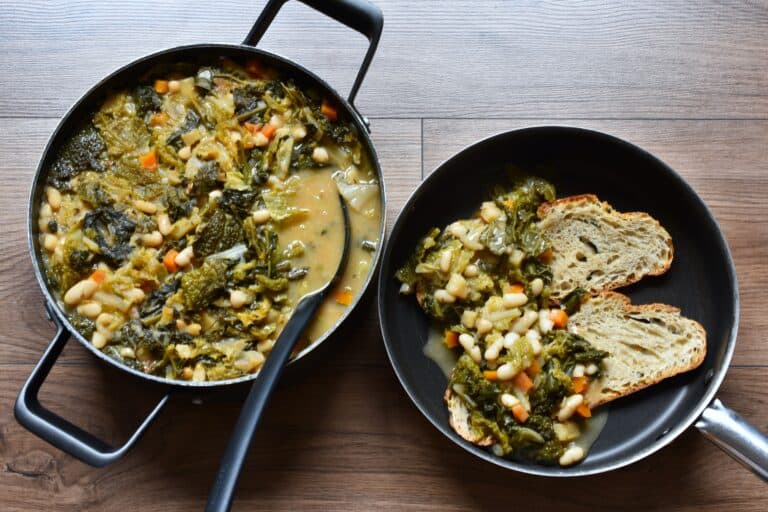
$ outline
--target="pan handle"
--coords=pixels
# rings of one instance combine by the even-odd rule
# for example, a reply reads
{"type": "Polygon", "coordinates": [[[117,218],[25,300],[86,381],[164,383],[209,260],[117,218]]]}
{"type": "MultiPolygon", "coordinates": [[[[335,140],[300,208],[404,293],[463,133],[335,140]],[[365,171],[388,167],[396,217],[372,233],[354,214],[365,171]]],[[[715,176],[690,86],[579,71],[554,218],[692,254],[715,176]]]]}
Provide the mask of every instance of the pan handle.
{"type": "MultiPolygon", "coordinates": [[[[379,8],[365,0],[298,0],[303,3],[365,36],[369,42],[369,46],[348,97],[349,104],[354,104],[354,100],[370,65],[378,45],[383,27],[383,15],[379,8]]],[[[288,0],[269,0],[253,27],[242,44],[254,46],[259,42],[280,9],[288,0]]]]}
{"type": "Polygon", "coordinates": [[[19,423],[33,433],[54,446],[92,466],[102,467],[112,463],[119,459],[132,447],[166,403],[170,395],[165,395],[126,442],[122,446],[115,448],[45,408],[38,400],[38,392],[71,335],[63,325],[58,325],[58,330],[54,338],[22,388],[14,406],[14,414],[19,423]]]}
{"type": "Polygon", "coordinates": [[[695,425],[706,437],[729,455],[748,468],[764,480],[768,482],[768,437],[751,425],[735,412],[724,405],[719,399],[715,399],[703,413],[695,425]]]}

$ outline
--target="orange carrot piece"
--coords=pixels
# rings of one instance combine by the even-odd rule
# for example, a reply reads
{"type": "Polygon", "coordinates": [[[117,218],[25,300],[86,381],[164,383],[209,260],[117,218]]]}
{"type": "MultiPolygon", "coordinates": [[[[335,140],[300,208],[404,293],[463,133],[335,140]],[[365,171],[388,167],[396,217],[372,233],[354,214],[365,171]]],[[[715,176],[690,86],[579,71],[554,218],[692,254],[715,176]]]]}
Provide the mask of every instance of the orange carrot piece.
{"type": "Polygon", "coordinates": [[[491,381],[495,381],[498,379],[496,370],[483,370],[483,375],[487,380],[491,381]]]}
{"type": "Polygon", "coordinates": [[[523,372],[519,372],[513,379],[514,384],[522,391],[526,394],[533,386],[533,382],[530,378],[527,373],[523,372]]]}
{"type": "Polygon", "coordinates": [[[166,80],[156,80],[154,84],[155,91],[159,94],[164,94],[168,92],[169,88],[168,81],[166,80]]]}
{"type": "Polygon", "coordinates": [[[539,374],[541,372],[541,368],[536,360],[534,360],[532,364],[525,370],[528,375],[532,378],[539,374]]]}
{"type": "Polygon", "coordinates": [[[158,165],[157,156],[154,148],[147,153],[139,157],[140,163],[144,169],[153,171],[157,169],[158,165]]]}
{"type": "Polygon", "coordinates": [[[576,412],[584,418],[589,418],[592,416],[590,408],[585,404],[583,403],[576,408],[576,412]]]}
{"type": "Polygon", "coordinates": [[[336,121],[338,118],[338,113],[335,107],[325,100],[321,104],[321,113],[325,116],[332,121],[336,121]]]}
{"type": "Polygon", "coordinates": [[[351,305],[353,297],[352,291],[346,290],[342,290],[334,293],[334,298],[337,303],[342,305],[347,306],[351,305]]]}
{"type": "Polygon", "coordinates": [[[588,386],[589,380],[585,375],[580,377],[576,377],[572,378],[572,389],[574,393],[581,393],[586,390],[587,386],[588,386]]]}
{"type": "Polygon", "coordinates": [[[506,287],[505,288],[505,293],[523,293],[524,291],[524,285],[520,283],[515,283],[506,287]]]}
{"type": "Polygon", "coordinates": [[[250,133],[255,135],[257,133],[261,130],[263,125],[262,124],[246,122],[244,125],[245,127],[250,133]]]}
{"type": "Polygon", "coordinates": [[[104,280],[106,276],[106,272],[102,269],[96,269],[89,277],[90,279],[100,285],[104,280]]]}
{"type": "Polygon", "coordinates": [[[521,423],[525,423],[529,417],[529,414],[523,406],[519,402],[512,407],[512,413],[515,418],[521,423]]]}
{"type": "Polygon", "coordinates": [[[560,309],[552,309],[550,312],[550,319],[553,323],[555,328],[559,328],[562,329],[566,327],[568,320],[568,315],[564,310],[560,309]]]}
{"type": "Polygon", "coordinates": [[[158,126],[162,126],[168,123],[170,119],[168,114],[164,112],[161,112],[154,114],[150,117],[149,124],[154,127],[158,126]]]}
{"type": "Polygon", "coordinates": [[[551,247],[542,252],[539,256],[539,259],[544,262],[548,262],[552,259],[553,253],[553,251],[551,247]]]}
{"type": "Polygon", "coordinates": [[[274,135],[274,134],[277,129],[274,125],[270,124],[265,124],[261,129],[261,133],[265,135],[268,139],[271,139],[274,135]]]}
{"type": "Polygon", "coordinates": [[[454,348],[458,346],[458,333],[449,330],[445,330],[443,339],[446,346],[450,349],[454,348]]]}
{"type": "Polygon", "coordinates": [[[174,249],[170,249],[165,255],[163,259],[163,263],[167,270],[172,273],[178,271],[178,266],[175,261],[176,256],[178,255],[178,251],[174,249]]]}

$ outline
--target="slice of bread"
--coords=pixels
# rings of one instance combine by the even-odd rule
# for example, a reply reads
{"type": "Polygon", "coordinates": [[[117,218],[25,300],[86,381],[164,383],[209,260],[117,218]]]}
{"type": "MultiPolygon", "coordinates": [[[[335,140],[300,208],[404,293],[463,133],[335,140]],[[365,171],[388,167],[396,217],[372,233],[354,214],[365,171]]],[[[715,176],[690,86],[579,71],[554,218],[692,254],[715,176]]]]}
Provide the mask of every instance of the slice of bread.
{"type": "Polygon", "coordinates": [[[568,197],[542,204],[538,210],[539,221],[538,225],[551,242],[553,251],[549,264],[553,273],[552,298],[558,301],[578,286],[592,293],[614,289],[639,281],[644,275],[659,275],[667,271],[673,259],[673,248],[671,236],[653,217],[641,212],[625,213],[617,212],[608,203],[600,201],[596,196],[588,194],[568,197]]]}
{"type": "Polygon", "coordinates": [[[474,444],[481,446],[491,446],[495,441],[492,436],[473,431],[470,421],[470,413],[462,399],[449,387],[445,391],[444,399],[449,412],[449,424],[462,438],[474,444]]]}
{"type": "Polygon", "coordinates": [[[669,377],[694,369],[703,362],[706,352],[706,334],[704,328],[697,322],[682,316],[679,309],[663,304],[632,305],[629,298],[619,293],[604,292],[588,299],[568,321],[568,330],[585,338],[595,347],[609,352],[610,356],[603,360],[605,367],[601,378],[591,384],[585,397],[588,405],[592,408],[642,389],[669,377]]]}

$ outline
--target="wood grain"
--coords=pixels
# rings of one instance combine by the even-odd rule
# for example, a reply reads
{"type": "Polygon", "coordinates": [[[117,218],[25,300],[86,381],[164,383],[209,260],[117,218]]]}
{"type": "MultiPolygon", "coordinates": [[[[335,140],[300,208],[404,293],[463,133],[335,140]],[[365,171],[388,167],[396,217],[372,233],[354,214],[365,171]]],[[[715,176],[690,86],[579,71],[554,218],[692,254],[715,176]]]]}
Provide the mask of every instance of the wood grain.
{"type": "MultiPolygon", "coordinates": [[[[765,350],[768,237],[768,2],[730,0],[622,2],[618,0],[549,1],[375,0],[385,13],[385,29],[379,51],[358,98],[359,109],[370,118],[387,185],[389,226],[423,175],[464,146],[492,133],[533,124],[571,124],[607,131],[647,148],[679,171],[705,199],[723,227],[735,257],[742,295],[742,320],[734,362],[719,397],[763,431],[768,431],[768,357],[765,350]]],[[[111,70],[151,51],[185,43],[237,42],[246,34],[265,0],[180,1],[8,0],[0,3],[0,272],[0,509],[6,511],[200,510],[240,405],[236,398],[218,395],[197,406],[186,397],[176,397],[126,459],[106,469],[93,469],[56,450],[17,425],[11,411],[17,392],[55,330],[43,313],[42,296],[31,273],[25,226],[29,186],[43,146],[61,116],[79,95],[111,70]]],[[[537,510],[596,510],[765,511],[768,507],[764,484],[694,432],[688,432],[663,451],[633,466],[598,477],[560,480],[533,478],[506,471],[477,460],[439,435],[410,403],[389,366],[380,337],[374,299],[370,294],[348,323],[304,365],[289,370],[250,452],[233,510],[465,511],[502,509],[520,501],[537,510]]],[[[70,342],[43,389],[42,400],[54,410],[115,444],[126,438],[159,396],[159,391],[98,362],[81,346],[70,342]]],[[[264,40],[264,47],[304,63],[343,92],[349,89],[365,49],[365,39],[295,2],[289,2],[264,40]]]]}
{"type": "Polygon", "coordinates": [[[428,174],[452,154],[482,138],[504,131],[538,125],[570,125],[607,132],[641,146],[666,162],[689,182],[713,211],[731,248],[736,265],[741,297],[741,316],[738,341],[733,363],[739,365],[768,364],[764,333],[768,331],[768,318],[764,313],[765,291],[768,287],[768,172],[768,121],[628,121],[594,120],[589,121],[538,119],[532,120],[428,120],[424,122],[424,175],[428,174]]]}
{"type": "MultiPolygon", "coordinates": [[[[725,0],[624,2],[620,0],[552,1],[452,1],[378,0],[386,19],[380,50],[358,100],[361,110],[371,117],[491,117],[670,118],[764,118],[768,107],[768,4],[764,1],[725,0]]],[[[264,1],[220,0],[213,6],[208,0],[95,2],[91,0],[7,0],[0,5],[0,83],[4,83],[0,104],[0,116],[60,116],[81,93],[110,71],[149,52],[182,44],[208,42],[238,43],[248,31],[264,1]]],[[[365,39],[302,6],[290,2],[267,35],[262,47],[297,58],[345,92],[352,82],[365,47],[365,39]]]]}

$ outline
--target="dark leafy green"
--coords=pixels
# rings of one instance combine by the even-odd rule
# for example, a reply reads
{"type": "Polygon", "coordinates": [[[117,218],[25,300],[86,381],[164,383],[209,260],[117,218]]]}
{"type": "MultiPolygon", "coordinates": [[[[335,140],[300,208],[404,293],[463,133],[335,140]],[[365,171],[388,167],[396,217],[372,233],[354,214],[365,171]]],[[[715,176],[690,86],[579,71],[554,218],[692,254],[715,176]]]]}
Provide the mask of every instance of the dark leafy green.
{"type": "Polygon", "coordinates": [[[218,252],[228,249],[243,240],[243,232],[240,223],[231,215],[221,210],[217,209],[208,220],[205,224],[198,228],[197,237],[193,244],[194,255],[198,257],[205,257],[218,252]]]}
{"type": "Polygon", "coordinates": [[[132,251],[129,241],[136,228],[136,223],[126,215],[110,207],[101,207],[86,214],[83,221],[83,226],[85,234],[96,242],[100,249],[100,257],[114,267],[119,267],[125,259],[132,251]]]}
{"type": "Polygon", "coordinates": [[[71,179],[78,174],[86,170],[103,171],[106,159],[106,146],[100,134],[93,126],[89,124],[69,139],[59,151],[58,156],[51,167],[48,178],[48,183],[62,191],[71,190],[71,179]]]}
{"type": "Polygon", "coordinates": [[[181,279],[181,289],[185,306],[188,308],[197,310],[205,307],[213,301],[221,290],[225,287],[227,280],[227,263],[221,260],[208,260],[200,267],[192,270],[184,274],[181,279]]]}

